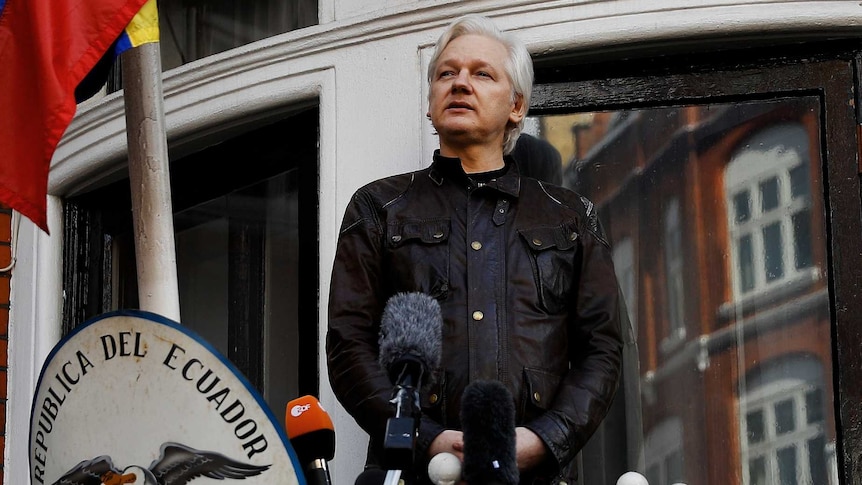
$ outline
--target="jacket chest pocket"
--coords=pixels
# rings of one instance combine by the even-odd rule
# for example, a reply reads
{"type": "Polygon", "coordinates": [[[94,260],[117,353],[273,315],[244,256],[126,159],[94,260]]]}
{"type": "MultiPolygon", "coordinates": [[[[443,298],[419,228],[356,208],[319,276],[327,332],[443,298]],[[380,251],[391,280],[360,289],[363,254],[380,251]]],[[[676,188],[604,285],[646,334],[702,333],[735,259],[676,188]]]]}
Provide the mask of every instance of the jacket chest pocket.
{"type": "Polygon", "coordinates": [[[432,220],[408,220],[387,224],[387,254],[389,261],[387,272],[388,282],[393,285],[393,291],[416,291],[425,293],[437,299],[445,297],[449,289],[449,247],[450,223],[449,219],[434,219],[432,220]]]}
{"type": "Polygon", "coordinates": [[[558,226],[550,227],[538,227],[519,230],[519,234],[528,249],[536,283],[540,305],[550,314],[557,314],[565,311],[571,298],[572,286],[576,277],[575,257],[577,252],[579,236],[573,222],[558,226]]]}

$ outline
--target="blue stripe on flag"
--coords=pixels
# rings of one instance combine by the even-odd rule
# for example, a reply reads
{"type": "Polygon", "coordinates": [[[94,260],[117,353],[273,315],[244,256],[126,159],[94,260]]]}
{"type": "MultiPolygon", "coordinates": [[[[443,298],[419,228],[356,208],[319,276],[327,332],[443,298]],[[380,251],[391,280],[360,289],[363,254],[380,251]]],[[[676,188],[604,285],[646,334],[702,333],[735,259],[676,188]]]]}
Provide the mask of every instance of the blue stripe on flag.
{"type": "Polygon", "coordinates": [[[116,56],[118,56],[133,47],[132,43],[127,31],[124,30],[117,40],[114,51],[116,56]]]}

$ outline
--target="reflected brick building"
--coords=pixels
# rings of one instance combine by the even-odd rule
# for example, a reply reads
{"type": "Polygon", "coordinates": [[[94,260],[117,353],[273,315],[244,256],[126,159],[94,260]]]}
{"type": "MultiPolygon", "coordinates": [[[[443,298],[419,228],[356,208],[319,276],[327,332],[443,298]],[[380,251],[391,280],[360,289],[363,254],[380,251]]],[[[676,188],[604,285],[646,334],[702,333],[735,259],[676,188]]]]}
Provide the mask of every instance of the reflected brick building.
{"type": "Polygon", "coordinates": [[[682,107],[541,117],[539,131],[568,157],[563,182],[599,205],[603,222],[613,242],[616,268],[638,345],[644,467],[651,485],[728,483],[751,484],[837,483],[825,223],[818,99],[812,98],[682,107]],[[571,136],[568,146],[559,141],[571,136]]]}

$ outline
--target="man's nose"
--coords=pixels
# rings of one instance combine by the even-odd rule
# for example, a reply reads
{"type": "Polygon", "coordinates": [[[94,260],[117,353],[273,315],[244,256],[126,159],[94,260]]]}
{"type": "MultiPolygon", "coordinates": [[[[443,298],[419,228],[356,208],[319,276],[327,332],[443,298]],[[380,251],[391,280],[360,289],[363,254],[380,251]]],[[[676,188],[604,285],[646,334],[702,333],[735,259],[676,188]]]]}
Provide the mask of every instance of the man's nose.
{"type": "Polygon", "coordinates": [[[465,69],[458,72],[452,83],[452,88],[453,92],[459,92],[463,91],[470,92],[472,89],[470,82],[469,72],[465,69]]]}

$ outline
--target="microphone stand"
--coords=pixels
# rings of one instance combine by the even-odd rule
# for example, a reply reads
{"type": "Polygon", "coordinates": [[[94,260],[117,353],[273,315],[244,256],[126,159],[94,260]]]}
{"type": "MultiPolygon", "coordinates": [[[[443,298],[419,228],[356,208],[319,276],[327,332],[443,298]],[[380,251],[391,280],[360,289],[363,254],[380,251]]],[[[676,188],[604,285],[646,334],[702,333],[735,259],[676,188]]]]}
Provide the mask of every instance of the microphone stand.
{"type": "Polygon", "coordinates": [[[416,440],[418,436],[421,413],[421,409],[418,386],[421,381],[423,370],[420,365],[418,374],[410,371],[410,365],[405,365],[398,379],[393,398],[390,402],[396,406],[396,416],[388,419],[383,444],[384,451],[383,462],[384,468],[390,470],[387,474],[387,485],[390,479],[394,479],[393,484],[397,483],[402,470],[410,470],[414,469],[416,440]],[[393,471],[398,471],[396,477],[393,471]]]}

